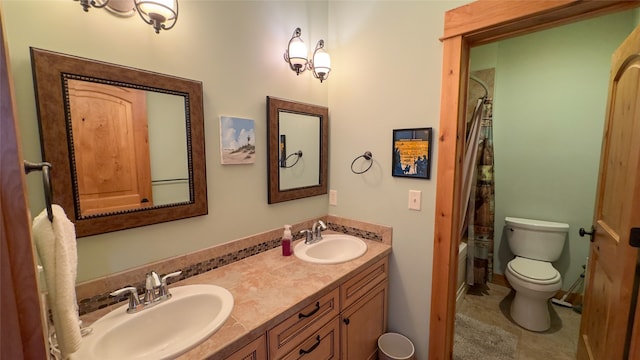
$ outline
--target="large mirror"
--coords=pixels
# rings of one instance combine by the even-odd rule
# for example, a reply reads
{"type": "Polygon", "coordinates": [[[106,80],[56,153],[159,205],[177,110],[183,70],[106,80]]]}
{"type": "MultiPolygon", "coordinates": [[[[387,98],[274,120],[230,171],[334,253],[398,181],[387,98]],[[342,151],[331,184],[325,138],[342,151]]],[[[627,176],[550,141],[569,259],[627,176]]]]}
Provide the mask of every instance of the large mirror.
{"type": "Polygon", "coordinates": [[[207,214],[202,83],[195,81],[39,49],[31,47],[31,55],[42,148],[43,160],[52,163],[51,182],[54,202],[63,207],[67,215],[74,222],[77,236],[85,236],[207,214]]]}
{"type": "Polygon", "coordinates": [[[324,194],[327,194],[328,170],[328,107],[300,103],[267,96],[268,178],[268,204],[324,194]]]}

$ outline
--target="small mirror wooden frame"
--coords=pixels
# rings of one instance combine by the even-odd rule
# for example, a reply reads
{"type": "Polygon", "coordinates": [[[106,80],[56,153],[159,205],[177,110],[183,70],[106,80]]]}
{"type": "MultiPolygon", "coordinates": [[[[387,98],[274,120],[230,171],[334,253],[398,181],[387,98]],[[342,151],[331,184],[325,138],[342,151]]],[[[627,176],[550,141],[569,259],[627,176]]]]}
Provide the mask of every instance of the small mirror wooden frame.
{"type": "Polygon", "coordinates": [[[204,135],[203,93],[201,82],[74,56],[31,47],[32,66],[40,132],[41,147],[43,160],[52,163],[51,178],[53,201],[61,206],[71,221],[75,224],[76,236],[81,237],[159,223],[208,214],[204,135]],[[189,181],[189,201],[130,210],[110,212],[87,216],[81,215],[74,171],[70,118],[65,99],[64,77],[69,75],[89,81],[93,79],[174,94],[185,97],[186,140],[189,181]]]}
{"type": "Polygon", "coordinates": [[[267,96],[267,119],[268,125],[267,129],[268,147],[268,203],[270,204],[325,194],[327,194],[328,182],[328,132],[329,120],[327,107],[320,106],[285,100],[267,96]],[[280,167],[279,118],[282,112],[318,117],[320,120],[320,144],[321,148],[319,152],[320,160],[319,180],[317,185],[308,186],[282,190],[280,186],[280,167]]]}

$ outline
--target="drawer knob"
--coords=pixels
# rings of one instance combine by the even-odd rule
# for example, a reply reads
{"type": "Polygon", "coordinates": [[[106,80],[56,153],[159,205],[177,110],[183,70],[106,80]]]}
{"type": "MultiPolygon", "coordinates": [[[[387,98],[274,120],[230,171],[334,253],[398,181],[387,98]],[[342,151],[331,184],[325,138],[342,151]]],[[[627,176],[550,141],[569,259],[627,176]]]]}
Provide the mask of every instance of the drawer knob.
{"type": "Polygon", "coordinates": [[[316,339],[316,343],[313,344],[308,350],[302,349],[299,350],[299,355],[309,354],[310,353],[314,351],[320,344],[321,340],[320,335],[317,335],[316,339]]]}
{"type": "Polygon", "coordinates": [[[316,302],[315,308],[310,312],[306,314],[302,313],[299,313],[298,318],[300,319],[309,317],[313,315],[320,310],[320,303],[318,302],[316,302]]]}
{"type": "Polygon", "coordinates": [[[343,321],[346,325],[349,325],[350,321],[350,319],[348,318],[344,318],[343,321]]]}

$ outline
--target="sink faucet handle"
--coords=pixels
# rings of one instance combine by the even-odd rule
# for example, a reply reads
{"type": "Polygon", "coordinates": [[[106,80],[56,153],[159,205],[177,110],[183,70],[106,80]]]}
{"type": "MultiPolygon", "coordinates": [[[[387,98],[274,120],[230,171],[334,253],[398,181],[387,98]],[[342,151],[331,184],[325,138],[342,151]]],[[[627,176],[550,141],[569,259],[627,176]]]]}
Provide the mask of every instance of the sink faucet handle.
{"type": "Polygon", "coordinates": [[[161,279],[161,283],[164,285],[166,285],[167,279],[179,276],[180,274],[181,276],[182,271],[178,271],[163,275],[161,279]]]}
{"type": "Polygon", "coordinates": [[[313,240],[313,232],[310,230],[306,229],[300,231],[301,234],[305,234],[305,244],[308,244],[312,242],[313,240]]]}
{"type": "Polygon", "coordinates": [[[127,311],[129,313],[135,312],[140,305],[139,298],[138,299],[137,289],[134,287],[124,287],[126,288],[122,288],[110,293],[111,296],[118,296],[124,293],[128,293],[129,295],[129,305],[127,311]]]}
{"type": "Polygon", "coordinates": [[[167,280],[170,278],[176,277],[180,275],[181,275],[182,271],[177,271],[165,275],[161,277],[159,295],[161,297],[170,297],[170,294],[167,287],[167,280]]]}

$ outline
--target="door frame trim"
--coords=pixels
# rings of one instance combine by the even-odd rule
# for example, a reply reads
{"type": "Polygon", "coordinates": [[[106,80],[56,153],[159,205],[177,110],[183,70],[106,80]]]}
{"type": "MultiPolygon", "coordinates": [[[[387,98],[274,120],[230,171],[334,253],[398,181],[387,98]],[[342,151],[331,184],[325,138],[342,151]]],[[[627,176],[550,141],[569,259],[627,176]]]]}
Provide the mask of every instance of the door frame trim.
{"type": "Polygon", "coordinates": [[[443,43],[443,61],[441,91],[441,107],[439,127],[433,263],[429,341],[429,360],[447,360],[453,358],[453,346],[458,247],[457,233],[460,226],[460,204],[462,176],[462,161],[464,145],[466,91],[470,48],[479,45],[602,15],[633,8],[639,6],[640,2],[615,0],[603,1],[592,0],[508,1],[501,2],[481,0],[445,12],[443,43]]]}

